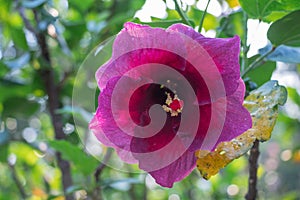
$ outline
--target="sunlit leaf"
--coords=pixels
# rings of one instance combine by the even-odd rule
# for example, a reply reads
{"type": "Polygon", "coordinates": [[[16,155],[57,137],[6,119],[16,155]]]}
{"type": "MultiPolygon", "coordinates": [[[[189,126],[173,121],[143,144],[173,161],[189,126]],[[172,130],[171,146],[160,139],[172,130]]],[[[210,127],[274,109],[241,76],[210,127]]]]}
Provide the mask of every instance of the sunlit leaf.
{"type": "Polygon", "coordinates": [[[168,9],[167,11],[167,15],[168,15],[166,19],[167,20],[181,19],[180,18],[180,16],[176,10],[174,10],[168,9]]]}
{"type": "Polygon", "coordinates": [[[15,154],[17,158],[17,162],[23,162],[30,166],[32,166],[36,165],[36,164],[40,158],[37,155],[34,148],[31,146],[25,143],[21,142],[13,142],[15,143],[10,143],[9,148],[9,152],[15,154]]]}
{"type": "Polygon", "coordinates": [[[63,158],[67,160],[72,161],[76,168],[86,175],[92,174],[94,170],[95,170],[99,163],[94,157],[88,155],[81,149],[77,146],[73,145],[70,143],[66,141],[62,140],[58,141],[51,141],[50,140],[49,145],[56,150],[62,153],[63,158]]]}
{"type": "Polygon", "coordinates": [[[248,97],[244,100],[244,105],[248,110],[251,114],[253,123],[253,127],[241,135],[231,141],[227,142],[221,142],[213,152],[204,151],[200,150],[196,154],[198,158],[197,163],[197,167],[204,178],[208,179],[212,176],[218,173],[220,169],[224,168],[227,164],[243,155],[252,147],[253,143],[256,139],[261,141],[265,141],[269,139],[277,118],[278,112],[278,105],[282,105],[286,102],[287,94],[286,89],[282,86],[278,85],[278,81],[269,81],[262,86],[256,90],[252,91],[248,97]]]}
{"type": "Polygon", "coordinates": [[[289,98],[294,102],[300,106],[300,96],[295,88],[288,87],[287,89],[288,91],[289,98]]]}

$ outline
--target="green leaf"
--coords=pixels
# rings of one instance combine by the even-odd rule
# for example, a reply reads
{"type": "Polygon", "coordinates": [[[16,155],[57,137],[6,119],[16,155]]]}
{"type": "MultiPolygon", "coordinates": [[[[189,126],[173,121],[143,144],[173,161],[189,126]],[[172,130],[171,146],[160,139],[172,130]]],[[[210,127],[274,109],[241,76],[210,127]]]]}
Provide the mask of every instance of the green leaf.
{"type": "Polygon", "coordinates": [[[250,18],[253,18],[262,20],[272,12],[272,11],[277,10],[280,5],[281,4],[277,1],[273,0],[239,0],[240,4],[244,11],[248,14],[250,18]]]}
{"type": "Polygon", "coordinates": [[[10,27],[10,33],[13,41],[16,46],[22,48],[24,50],[28,50],[28,45],[26,39],[25,34],[22,28],[10,27]]]}
{"type": "Polygon", "coordinates": [[[241,135],[228,142],[222,142],[217,146],[215,150],[211,152],[203,150],[199,150],[196,154],[198,158],[197,163],[197,167],[201,174],[205,179],[209,179],[212,176],[218,173],[220,169],[225,167],[231,162],[236,159],[248,152],[248,151],[252,146],[255,140],[264,141],[269,140],[271,136],[272,131],[275,125],[278,114],[278,105],[282,105],[286,102],[287,98],[287,92],[285,87],[278,85],[278,81],[269,81],[259,88],[251,92],[244,101],[244,105],[250,113],[252,118],[252,122],[253,126],[248,130],[241,135]]]}
{"type": "MultiPolygon", "coordinates": [[[[247,77],[248,77],[253,81],[259,86],[260,86],[271,79],[272,74],[276,67],[276,63],[275,62],[267,61],[268,62],[264,62],[263,64],[256,68],[250,71],[247,75],[247,77]]],[[[251,57],[249,60],[250,63],[256,60],[259,56],[260,55],[258,55],[251,57]]]]}
{"type": "Polygon", "coordinates": [[[137,0],[133,1],[129,1],[128,3],[130,3],[130,8],[134,10],[138,10],[141,9],[145,2],[144,0],[137,0]]]}
{"type": "Polygon", "coordinates": [[[23,0],[22,2],[22,6],[26,8],[35,8],[42,5],[43,4],[49,0],[23,0]]]}
{"type": "Polygon", "coordinates": [[[91,7],[94,1],[95,0],[85,0],[83,3],[82,0],[69,0],[69,2],[72,8],[72,6],[73,6],[78,9],[82,12],[84,12],[91,7]]]}
{"type": "Polygon", "coordinates": [[[176,19],[180,20],[180,16],[176,10],[167,9],[167,13],[168,15],[166,19],[164,20],[172,20],[176,19]]]}
{"type": "Polygon", "coordinates": [[[294,102],[300,106],[300,97],[296,89],[294,88],[288,87],[290,88],[287,88],[289,96],[290,99],[294,102]]]}
{"type": "Polygon", "coordinates": [[[25,97],[31,92],[31,88],[29,85],[25,85],[24,83],[13,80],[5,79],[0,78],[0,102],[4,102],[5,100],[9,98],[20,97],[25,97]]]}
{"type": "Polygon", "coordinates": [[[251,18],[257,19],[269,22],[274,21],[282,17],[292,11],[294,11],[300,9],[300,1],[298,0],[239,0],[240,3],[243,9],[249,16],[251,18]]]}
{"type": "MultiPolygon", "coordinates": [[[[300,47],[293,47],[282,45],[281,45],[277,47],[274,52],[267,56],[267,59],[273,61],[277,61],[289,63],[296,63],[296,64],[300,63],[300,47]]],[[[259,50],[259,52],[262,56],[263,55],[270,51],[272,47],[272,45],[267,45],[267,46],[259,50]]]]}
{"type": "Polygon", "coordinates": [[[87,30],[87,25],[82,21],[78,22],[62,22],[62,23],[66,29],[63,34],[66,40],[69,47],[72,48],[78,48],[78,41],[80,41],[82,39],[83,35],[87,30]],[[77,34],[74,34],[75,33],[77,34]]]}
{"type": "MultiPolygon", "coordinates": [[[[150,26],[152,27],[156,27],[167,28],[172,25],[176,23],[182,23],[182,20],[164,20],[153,18],[154,19],[153,22],[142,22],[137,18],[135,18],[132,22],[145,24],[150,26]]],[[[195,24],[190,20],[189,22],[193,24],[195,24]]]]}
{"type": "Polygon", "coordinates": [[[269,15],[265,17],[265,21],[270,22],[276,21],[277,20],[288,14],[293,11],[298,10],[300,9],[300,1],[298,0],[282,0],[278,1],[279,4],[273,10],[270,15],[269,15]]]}
{"type": "Polygon", "coordinates": [[[244,22],[243,19],[244,17],[242,12],[236,12],[231,14],[227,17],[222,18],[220,22],[220,29],[218,30],[220,33],[219,37],[232,37],[235,35],[239,35],[242,41],[244,40],[244,35],[245,35],[243,27],[244,22]]]}
{"type": "Polygon", "coordinates": [[[73,145],[70,143],[64,140],[58,140],[54,141],[50,141],[49,144],[52,148],[62,153],[63,158],[67,160],[72,161],[76,168],[80,171],[85,175],[89,175],[93,173],[93,172],[99,164],[99,161],[97,160],[93,157],[88,155],[81,149],[77,146],[73,145]]]}
{"type": "Polygon", "coordinates": [[[284,44],[282,45],[293,46],[300,46],[300,25],[299,21],[300,15],[300,10],[293,12],[289,14],[277,21],[272,24],[269,29],[267,34],[268,38],[272,43],[273,45],[278,46],[284,44]]]}
{"type": "Polygon", "coordinates": [[[40,104],[36,102],[32,101],[29,101],[27,98],[23,97],[13,97],[6,99],[3,103],[3,111],[2,116],[5,117],[25,118],[25,119],[31,116],[36,112],[37,112],[40,107],[40,104]]]}
{"type": "Polygon", "coordinates": [[[4,144],[6,145],[0,145],[0,162],[6,163],[7,162],[8,154],[9,150],[8,152],[9,146],[9,144],[4,144]]]}
{"type": "Polygon", "coordinates": [[[1,132],[0,133],[0,162],[4,162],[5,163],[7,162],[8,152],[10,138],[10,134],[5,130],[1,132]]]}

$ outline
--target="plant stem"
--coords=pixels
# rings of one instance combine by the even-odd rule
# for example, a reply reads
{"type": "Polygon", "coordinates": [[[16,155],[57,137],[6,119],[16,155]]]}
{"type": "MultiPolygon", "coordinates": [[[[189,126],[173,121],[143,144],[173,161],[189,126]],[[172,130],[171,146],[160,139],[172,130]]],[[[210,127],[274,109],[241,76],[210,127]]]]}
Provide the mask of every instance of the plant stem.
{"type": "Polygon", "coordinates": [[[15,169],[14,165],[9,164],[10,170],[11,168],[12,176],[12,177],[14,181],[15,182],[18,189],[21,195],[22,199],[26,199],[27,196],[25,191],[21,183],[21,182],[18,177],[15,169]]]}
{"type": "Polygon", "coordinates": [[[178,13],[182,19],[184,23],[190,26],[192,26],[188,19],[183,11],[181,7],[178,3],[178,0],[174,0],[175,6],[175,8],[178,13]]]}
{"type": "Polygon", "coordinates": [[[247,73],[251,71],[251,70],[255,68],[269,55],[275,51],[276,47],[274,45],[271,50],[265,54],[256,59],[254,62],[249,65],[249,67],[248,67],[241,73],[241,77],[244,78],[247,73]]]}
{"type": "Polygon", "coordinates": [[[112,155],[113,151],[111,148],[108,148],[104,157],[102,161],[98,167],[96,169],[94,175],[96,183],[97,182],[101,181],[100,180],[100,176],[102,172],[105,167],[107,162],[108,162],[112,155]]]}
{"type": "Polygon", "coordinates": [[[143,188],[144,186],[143,194],[143,198],[141,199],[146,200],[148,199],[148,197],[147,199],[148,191],[146,183],[146,174],[144,177],[144,181],[143,188]]]}
{"type": "Polygon", "coordinates": [[[249,174],[248,187],[248,191],[245,197],[246,200],[255,200],[257,197],[257,177],[258,161],[259,153],[260,155],[259,148],[259,141],[257,140],[255,140],[254,144],[250,151],[249,162],[249,174]]]}
{"type": "Polygon", "coordinates": [[[207,4],[202,17],[199,24],[198,31],[200,33],[202,29],[204,21],[207,11],[209,5],[211,0],[208,0],[207,4]]]}

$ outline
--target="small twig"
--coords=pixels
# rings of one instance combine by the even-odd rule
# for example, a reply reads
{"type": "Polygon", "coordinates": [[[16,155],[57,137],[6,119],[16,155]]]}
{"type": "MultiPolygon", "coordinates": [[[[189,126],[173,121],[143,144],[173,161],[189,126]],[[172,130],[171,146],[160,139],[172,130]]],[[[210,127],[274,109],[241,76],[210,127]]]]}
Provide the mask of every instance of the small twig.
{"type": "Polygon", "coordinates": [[[18,10],[21,17],[24,23],[26,29],[27,29],[35,35],[37,35],[37,32],[36,31],[30,22],[25,15],[25,13],[24,9],[21,5],[20,1],[18,0],[16,0],[17,7],[17,11],[18,10]]]}
{"type": "Polygon", "coordinates": [[[146,200],[149,198],[147,198],[148,194],[148,191],[146,183],[146,175],[144,176],[144,180],[143,189],[144,187],[143,192],[143,198],[141,199],[146,200]]]}
{"type": "Polygon", "coordinates": [[[241,73],[241,77],[244,78],[247,73],[251,71],[251,70],[255,68],[269,55],[275,51],[276,47],[274,45],[271,50],[258,58],[252,63],[241,73]]]}
{"type": "Polygon", "coordinates": [[[104,157],[102,161],[98,167],[96,169],[94,174],[96,185],[96,186],[93,192],[93,199],[96,200],[102,200],[102,195],[100,182],[100,178],[104,168],[106,167],[106,163],[108,162],[112,155],[113,151],[111,148],[108,148],[104,157]]]}
{"type": "Polygon", "coordinates": [[[61,79],[57,86],[57,90],[60,91],[61,89],[64,85],[64,84],[70,76],[71,74],[72,76],[73,71],[72,70],[64,72],[63,78],[61,79]]]}
{"type": "Polygon", "coordinates": [[[248,65],[248,61],[247,54],[249,50],[249,48],[247,44],[247,40],[248,28],[247,21],[248,23],[248,16],[246,12],[243,12],[243,23],[244,27],[243,25],[244,33],[244,40],[242,41],[243,53],[243,57],[241,67],[241,71],[244,71],[247,65],[248,65]]]}
{"type": "Polygon", "coordinates": [[[112,155],[113,151],[111,148],[108,148],[106,153],[102,161],[98,167],[96,169],[94,175],[95,179],[97,183],[100,181],[100,176],[103,170],[106,166],[107,161],[108,162],[112,155]]]}
{"type": "Polygon", "coordinates": [[[21,195],[22,199],[26,199],[27,196],[25,191],[21,183],[21,182],[18,177],[14,166],[15,165],[9,164],[10,170],[11,168],[12,176],[12,177],[14,181],[15,182],[18,189],[21,195]]]}
{"type": "Polygon", "coordinates": [[[175,6],[176,11],[177,11],[184,23],[190,26],[192,26],[188,19],[183,11],[181,7],[178,3],[178,0],[174,0],[175,6]]]}
{"type": "Polygon", "coordinates": [[[135,194],[136,189],[134,184],[133,183],[128,191],[128,194],[130,198],[130,199],[134,200],[138,199],[136,193],[135,194]]]}
{"type": "Polygon", "coordinates": [[[248,191],[245,197],[246,200],[255,200],[257,197],[257,173],[258,165],[259,149],[259,141],[257,140],[255,140],[254,144],[250,151],[249,162],[249,174],[248,187],[248,191]]]}
{"type": "Polygon", "coordinates": [[[110,13],[108,17],[107,16],[107,21],[109,21],[115,16],[118,5],[118,1],[114,0],[112,0],[112,2],[110,8],[109,7],[110,13]]]}
{"type": "Polygon", "coordinates": [[[204,21],[207,11],[208,7],[210,3],[210,0],[208,0],[207,4],[201,19],[200,22],[198,29],[199,34],[200,33],[202,29],[204,21]]]}

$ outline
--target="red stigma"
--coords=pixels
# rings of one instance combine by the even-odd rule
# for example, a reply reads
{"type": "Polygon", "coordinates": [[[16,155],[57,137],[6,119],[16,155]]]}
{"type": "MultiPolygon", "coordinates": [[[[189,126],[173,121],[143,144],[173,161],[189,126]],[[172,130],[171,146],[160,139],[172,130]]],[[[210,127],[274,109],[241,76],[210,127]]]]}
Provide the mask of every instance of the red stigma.
{"type": "Polygon", "coordinates": [[[183,101],[182,100],[174,99],[169,106],[173,111],[177,111],[177,110],[182,108],[183,106],[183,101]]]}

